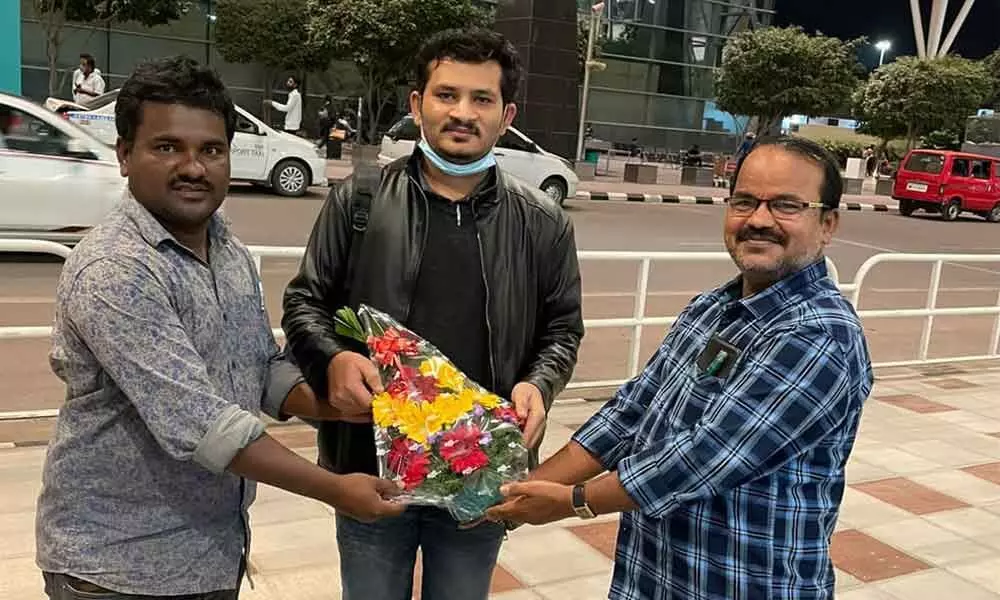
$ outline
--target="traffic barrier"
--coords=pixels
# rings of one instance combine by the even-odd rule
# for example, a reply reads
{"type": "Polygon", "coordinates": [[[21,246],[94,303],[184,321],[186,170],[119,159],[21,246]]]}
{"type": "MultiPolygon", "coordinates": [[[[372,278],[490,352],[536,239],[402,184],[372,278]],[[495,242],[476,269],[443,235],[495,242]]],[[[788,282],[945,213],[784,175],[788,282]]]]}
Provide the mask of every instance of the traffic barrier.
{"type": "MultiPolygon", "coordinates": [[[[924,318],[918,355],[910,360],[874,363],[875,368],[925,365],[1000,359],[1000,288],[995,305],[952,308],[937,307],[943,266],[950,265],[1000,263],[1000,255],[960,254],[878,254],[871,257],[860,266],[853,282],[843,283],[835,263],[827,258],[831,278],[856,307],[862,319],[904,318],[924,318]],[[863,286],[873,270],[881,264],[930,264],[932,272],[924,308],[866,310],[859,306],[863,286]],[[988,348],[981,354],[930,358],[930,345],[935,317],[994,315],[994,324],[988,348]]],[[[634,309],[631,316],[618,318],[585,319],[585,327],[590,330],[605,328],[630,328],[631,334],[626,376],[622,379],[582,381],[574,380],[566,388],[573,391],[614,388],[637,375],[642,365],[641,346],[643,332],[646,327],[667,327],[677,320],[677,316],[650,316],[646,314],[650,272],[654,263],[712,263],[731,264],[731,257],[726,252],[646,252],[580,251],[578,255],[581,262],[631,262],[637,265],[634,309]]],[[[65,258],[69,253],[68,249],[58,244],[33,240],[0,240],[0,252],[32,252],[53,254],[65,258]]],[[[305,250],[301,247],[249,246],[259,273],[263,259],[300,259],[305,250]]],[[[51,334],[51,327],[0,327],[0,340],[45,338],[51,334]]],[[[57,409],[32,411],[0,412],[0,421],[56,416],[57,409]]],[[[279,340],[284,337],[280,327],[272,330],[279,340]]]]}
{"type": "MultiPolygon", "coordinates": [[[[646,194],[611,192],[599,192],[577,191],[576,200],[597,201],[608,201],[675,204],[696,205],[723,205],[726,201],[726,197],[652,194],[646,194]]],[[[852,202],[841,202],[841,210],[850,211],[892,212],[897,207],[884,204],[871,204],[852,202]]]]}

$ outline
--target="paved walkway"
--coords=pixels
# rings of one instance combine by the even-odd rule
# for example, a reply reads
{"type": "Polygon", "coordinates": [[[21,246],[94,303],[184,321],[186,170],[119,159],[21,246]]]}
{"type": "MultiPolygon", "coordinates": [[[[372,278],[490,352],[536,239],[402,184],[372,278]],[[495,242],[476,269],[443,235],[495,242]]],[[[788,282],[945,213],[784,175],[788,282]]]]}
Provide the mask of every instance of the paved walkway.
{"type": "MultiPolygon", "coordinates": [[[[849,485],[833,546],[841,600],[1000,600],[1000,394],[1000,368],[971,365],[917,372],[906,368],[881,372],[872,398],[866,406],[862,428],[848,471],[849,485]]],[[[340,595],[332,513],[320,504],[262,486],[252,513],[255,545],[251,563],[256,588],[243,594],[245,600],[336,600],[340,595]]],[[[603,518],[586,524],[576,521],[514,531],[504,546],[494,580],[494,600],[601,600],[607,597],[617,519],[603,518]]],[[[18,446],[0,450],[0,600],[42,600],[41,581],[33,562],[33,514],[44,448],[18,446]]],[[[580,402],[556,406],[543,452],[555,451],[600,404],[580,402]]],[[[315,456],[313,433],[308,427],[296,425],[273,428],[276,437],[307,456],[315,456]]]]}

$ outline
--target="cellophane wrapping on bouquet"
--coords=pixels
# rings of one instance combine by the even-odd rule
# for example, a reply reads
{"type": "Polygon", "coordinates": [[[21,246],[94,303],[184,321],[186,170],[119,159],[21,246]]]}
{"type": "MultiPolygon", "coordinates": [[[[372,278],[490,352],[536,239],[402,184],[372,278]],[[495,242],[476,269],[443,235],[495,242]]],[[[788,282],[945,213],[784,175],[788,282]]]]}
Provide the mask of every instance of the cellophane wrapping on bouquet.
{"type": "Polygon", "coordinates": [[[511,403],[491,393],[459,371],[452,362],[431,344],[398,323],[392,317],[362,304],[357,313],[347,308],[337,311],[337,334],[366,343],[370,357],[380,371],[385,391],[374,398],[372,406],[380,476],[395,481],[404,491],[402,499],[412,504],[438,507],[448,510],[458,522],[471,522],[482,518],[486,509],[502,501],[501,484],[525,478],[528,473],[528,454],[516,412],[511,403]]]}

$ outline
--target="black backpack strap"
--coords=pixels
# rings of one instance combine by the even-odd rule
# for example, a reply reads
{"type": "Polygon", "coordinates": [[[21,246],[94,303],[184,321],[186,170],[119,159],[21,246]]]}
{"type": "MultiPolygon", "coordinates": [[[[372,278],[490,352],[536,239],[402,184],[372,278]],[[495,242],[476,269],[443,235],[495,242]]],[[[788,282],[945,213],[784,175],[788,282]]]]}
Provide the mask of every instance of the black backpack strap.
{"type": "Polygon", "coordinates": [[[361,243],[368,226],[372,202],[380,187],[382,172],[377,166],[359,165],[355,169],[352,179],[353,187],[350,212],[351,228],[351,235],[347,265],[347,269],[344,281],[348,289],[352,286],[361,243]]]}

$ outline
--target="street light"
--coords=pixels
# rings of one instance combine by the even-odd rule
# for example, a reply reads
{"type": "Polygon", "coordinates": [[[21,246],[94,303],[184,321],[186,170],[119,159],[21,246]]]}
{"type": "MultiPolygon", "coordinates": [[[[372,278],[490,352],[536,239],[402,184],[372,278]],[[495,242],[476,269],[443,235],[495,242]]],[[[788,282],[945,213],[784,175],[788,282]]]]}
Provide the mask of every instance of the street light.
{"type": "Polygon", "coordinates": [[[891,49],[892,45],[890,41],[887,40],[883,40],[876,43],[875,46],[880,52],[879,66],[881,67],[884,63],[884,58],[887,51],[891,49]]]}
{"type": "Polygon", "coordinates": [[[595,69],[600,70],[607,68],[605,64],[593,60],[593,56],[596,34],[605,5],[603,1],[591,6],[590,24],[585,64],[585,68],[578,133],[578,140],[576,158],[578,162],[584,159],[584,136],[589,94],[591,71],[595,69]]]}

